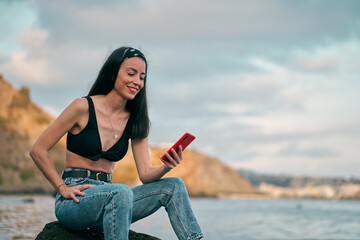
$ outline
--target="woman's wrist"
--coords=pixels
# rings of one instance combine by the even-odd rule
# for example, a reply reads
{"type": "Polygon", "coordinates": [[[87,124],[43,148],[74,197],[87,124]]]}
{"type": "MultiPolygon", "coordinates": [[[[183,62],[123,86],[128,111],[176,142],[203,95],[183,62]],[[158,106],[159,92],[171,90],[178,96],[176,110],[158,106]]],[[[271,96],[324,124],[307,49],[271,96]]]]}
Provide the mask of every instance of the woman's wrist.
{"type": "Polygon", "coordinates": [[[60,193],[60,188],[64,186],[66,186],[66,184],[64,183],[59,184],[56,188],[57,192],[60,193]]]}
{"type": "Polygon", "coordinates": [[[163,167],[166,173],[169,172],[170,172],[171,168],[167,167],[166,164],[163,164],[163,167]]]}

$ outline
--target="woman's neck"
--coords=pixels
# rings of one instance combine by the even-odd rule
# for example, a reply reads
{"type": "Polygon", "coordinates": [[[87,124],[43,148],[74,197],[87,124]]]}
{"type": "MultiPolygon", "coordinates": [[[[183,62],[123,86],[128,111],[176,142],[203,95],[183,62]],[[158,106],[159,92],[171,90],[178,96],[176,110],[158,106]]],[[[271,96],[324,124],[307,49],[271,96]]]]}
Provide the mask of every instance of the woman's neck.
{"type": "Polygon", "coordinates": [[[124,112],[126,111],[125,107],[127,102],[127,99],[122,98],[120,95],[116,94],[116,92],[115,91],[111,91],[111,92],[104,96],[104,102],[107,106],[110,112],[117,112],[119,111],[124,112]]]}

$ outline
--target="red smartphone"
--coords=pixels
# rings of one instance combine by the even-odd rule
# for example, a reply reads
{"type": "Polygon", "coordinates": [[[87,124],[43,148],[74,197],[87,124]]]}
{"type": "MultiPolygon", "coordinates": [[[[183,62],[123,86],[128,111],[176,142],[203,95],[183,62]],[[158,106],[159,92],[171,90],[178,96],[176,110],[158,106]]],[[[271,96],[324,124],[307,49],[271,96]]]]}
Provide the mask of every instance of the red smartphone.
{"type": "MultiPolygon", "coordinates": [[[[184,151],[187,146],[195,139],[195,138],[196,137],[189,133],[185,133],[168,151],[166,152],[169,153],[173,158],[172,152],[171,154],[171,149],[173,149],[177,152],[180,145],[182,146],[182,150],[184,151]]],[[[167,158],[165,154],[161,157],[163,160],[167,160],[167,158]]]]}

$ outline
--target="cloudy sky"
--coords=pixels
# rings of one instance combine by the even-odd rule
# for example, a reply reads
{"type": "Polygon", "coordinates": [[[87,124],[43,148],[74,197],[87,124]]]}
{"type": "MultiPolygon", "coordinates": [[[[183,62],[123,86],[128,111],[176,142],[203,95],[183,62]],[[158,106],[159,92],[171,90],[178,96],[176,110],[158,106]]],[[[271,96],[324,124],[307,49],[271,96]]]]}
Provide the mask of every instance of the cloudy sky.
{"type": "Polygon", "coordinates": [[[152,127],[149,140],[155,144],[174,141],[187,130],[198,137],[191,147],[217,158],[236,168],[244,168],[260,172],[325,176],[360,176],[360,13],[360,1],[330,1],[285,1],[266,0],[262,1],[168,0],[114,1],[19,1],[0,1],[0,73],[17,88],[24,85],[30,88],[32,100],[56,116],[75,98],[86,95],[106,57],[116,48],[124,45],[137,47],[143,51],[149,60],[148,87],[152,127]]]}

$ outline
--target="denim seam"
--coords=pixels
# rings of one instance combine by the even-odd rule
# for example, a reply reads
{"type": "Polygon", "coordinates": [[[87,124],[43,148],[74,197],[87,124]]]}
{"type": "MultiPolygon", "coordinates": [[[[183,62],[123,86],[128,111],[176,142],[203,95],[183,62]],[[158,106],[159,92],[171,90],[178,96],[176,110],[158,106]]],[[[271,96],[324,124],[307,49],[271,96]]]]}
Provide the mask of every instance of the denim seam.
{"type": "Polygon", "coordinates": [[[89,178],[85,178],[73,177],[69,177],[65,179],[64,182],[65,182],[67,186],[71,187],[79,185],[81,185],[87,181],[88,179],[89,181],[89,178]],[[81,182],[80,180],[81,178],[81,182]]]}
{"type": "Polygon", "coordinates": [[[182,230],[183,230],[184,235],[185,237],[188,231],[186,230],[184,225],[180,218],[177,216],[179,216],[179,212],[178,212],[176,207],[174,203],[172,202],[172,198],[169,203],[171,205],[169,206],[173,208],[175,213],[176,213],[176,217],[177,217],[180,224],[179,224],[182,230]]]}
{"type": "Polygon", "coordinates": [[[172,197],[172,193],[166,190],[167,189],[164,189],[160,190],[156,190],[143,195],[138,196],[135,200],[134,198],[134,202],[136,202],[144,198],[155,195],[160,194],[162,193],[170,196],[171,197],[172,197]]]}
{"type": "MultiPolygon", "coordinates": [[[[179,217],[178,218],[179,214],[176,207],[175,206],[172,201],[172,195],[173,195],[171,191],[167,191],[166,189],[161,189],[163,190],[156,190],[146,194],[137,197],[139,198],[135,199],[134,198],[134,203],[135,202],[144,198],[154,195],[160,194],[162,193],[170,196],[171,198],[169,202],[170,206],[174,209],[175,214],[176,212],[176,217],[177,217],[180,224],[179,224],[185,236],[187,232],[183,223],[179,217]]],[[[190,238],[192,237],[188,238],[186,239],[192,239],[190,238]]]]}
{"type": "Polygon", "coordinates": [[[112,214],[111,229],[111,239],[114,239],[115,235],[115,218],[116,220],[115,213],[115,204],[113,203],[114,197],[114,196],[111,191],[109,194],[109,198],[111,195],[111,200],[110,202],[112,214]]]}
{"type": "MultiPolygon", "coordinates": [[[[87,193],[86,198],[103,197],[108,197],[108,193],[104,192],[102,192],[98,193],[88,194],[87,193]]],[[[57,213],[60,208],[61,205],[67,200],[71,200],[75,201],[71,198],[65,198],[61,196],[57,201],[61,201],[60,202],[55,210],[55,214],[57,213]]],[[[84,198],[83,196],[82,198],[84,198]]]]}
{"type": "MultiPolygon", "coordinates": [[[[63,199],[59,199],[58,201],[62,201],[56,206],[55,210],[55,215],[56,217],[58,212],[60,208],[60,207],[63,203],[64,202],[63,199]]],[[[62,195],[61,198],[63,198],[62,195]]],[[[56,205],[56,201],[55,204],[56,205]]]]}
{"type": "Polygon", "coordinates": [[[100,192],[98,193],[91,193],[93,194],[88,193],[85,195],[86,196],[81,198],[87,198],[102,197],[109,197],[111,194],[111,196],[114,195],[110,192],[100,192]]]}
{"type": "Polygon", "coordinates": [[[203,237],[203,234],[202,233],[198,233],[194,235],[187,238],[187,240],[191,240],[198,239],[203,237]]]}

